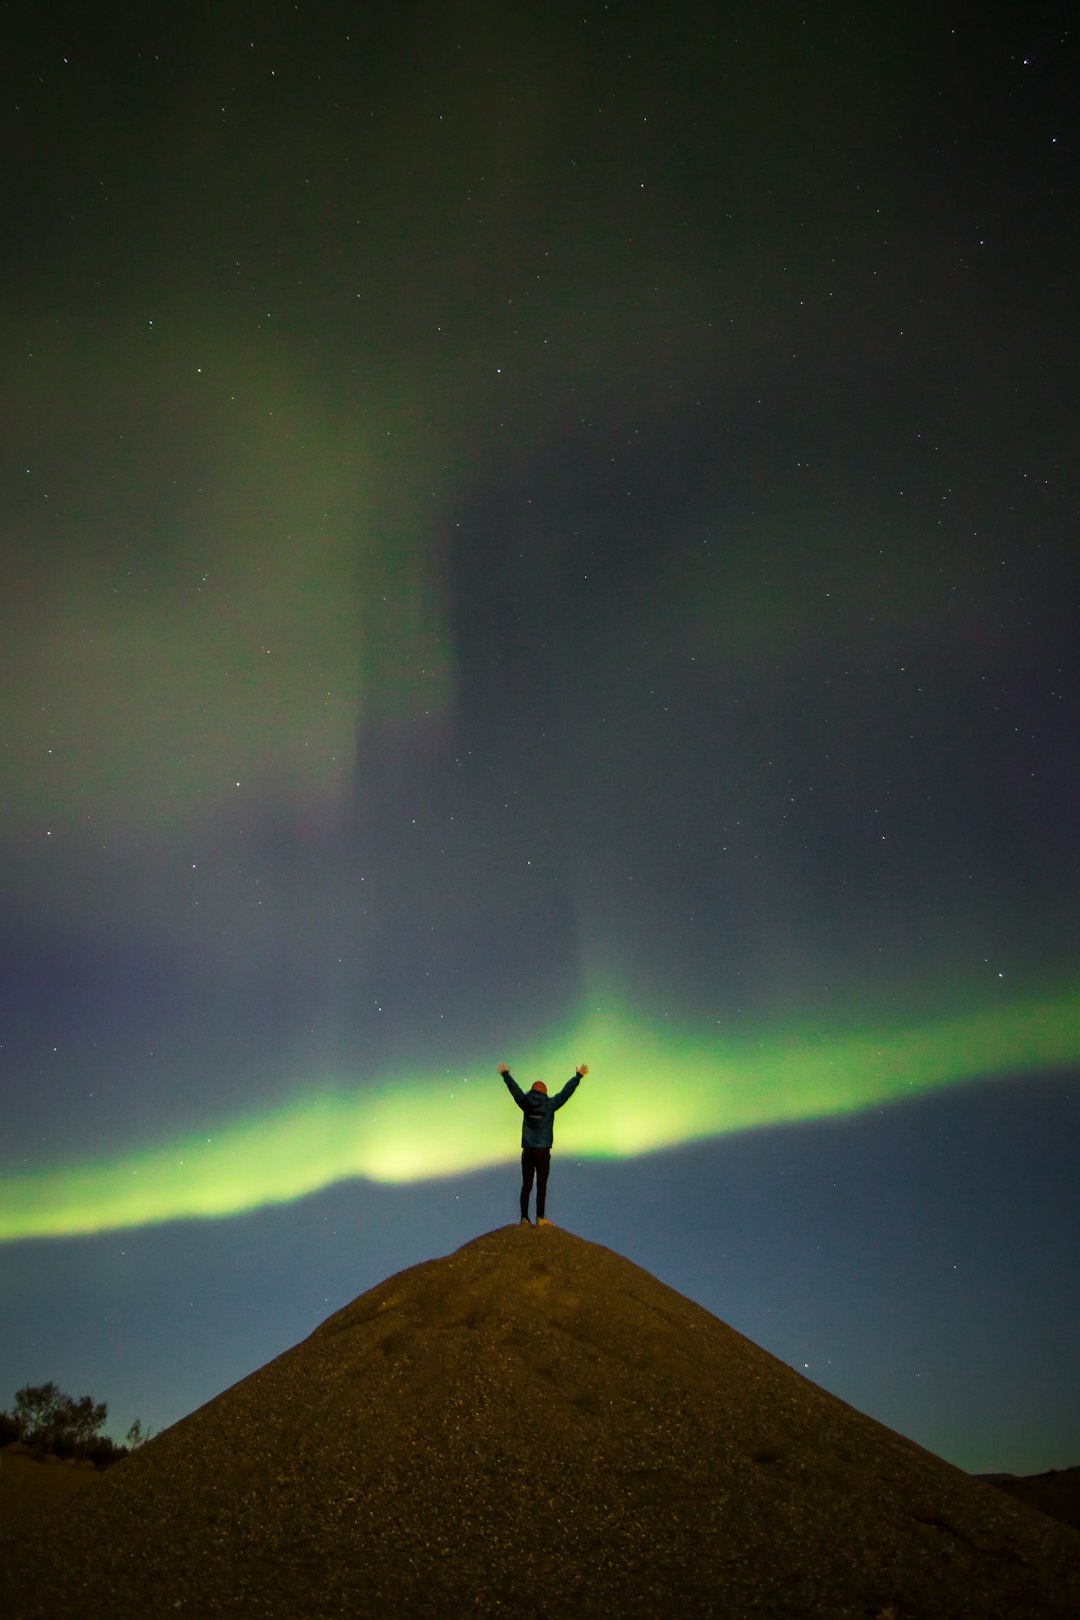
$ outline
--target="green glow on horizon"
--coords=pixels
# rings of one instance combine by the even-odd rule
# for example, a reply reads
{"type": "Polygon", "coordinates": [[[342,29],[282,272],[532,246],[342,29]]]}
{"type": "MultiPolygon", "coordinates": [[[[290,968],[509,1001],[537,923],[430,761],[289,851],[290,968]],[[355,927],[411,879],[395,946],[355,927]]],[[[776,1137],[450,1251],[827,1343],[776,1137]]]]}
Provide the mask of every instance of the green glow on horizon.
{"type": "MultiPolygon", "coordinates": [[[[1080,1060],[1080,992],[874,1034],[796,1034],[732,1041],[699,1031],[691,1033],[615,1011],[593,1011],[523,1062],[518,1077],[525,1086],[542,1076],[553,1090],[584,1060],[591,1072],[556,1124],[557,1151],[580,1158],[625,1158],[762,1126],[848,1114],[976,1079],[1064,1066],[1080,1060]]],[[[475,1171],[510,1161],[517,1153],[519,1117],[497,1075],[495,1057],[468,1076],[397,1076],[362,1091],[329,1088],[308,1092],[274,1111],[101,1162],[27,1172],[0,1182],[0,1241],[85,1234],[193,1217],[218,1218],[295,1200],[349,1177],[397,1184],[475,1171]]]]}

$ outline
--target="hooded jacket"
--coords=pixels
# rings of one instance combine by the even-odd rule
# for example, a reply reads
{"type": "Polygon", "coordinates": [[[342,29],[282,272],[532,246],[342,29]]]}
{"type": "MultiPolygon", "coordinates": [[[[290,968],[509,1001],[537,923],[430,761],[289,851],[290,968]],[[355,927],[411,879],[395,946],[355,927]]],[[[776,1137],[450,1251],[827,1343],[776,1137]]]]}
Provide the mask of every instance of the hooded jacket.
{"type": "Polygon", "coordinates": [[[580,1082],[581,1074],[576,1072],[559,1092],[553,1097],[534,1090],[524,1093],[507,1070],[502,1077],[511,1095],[523,1113],[521,1148],[550,1149],[553,1141],[553,1115],[571,1096],[580,1082]]]}

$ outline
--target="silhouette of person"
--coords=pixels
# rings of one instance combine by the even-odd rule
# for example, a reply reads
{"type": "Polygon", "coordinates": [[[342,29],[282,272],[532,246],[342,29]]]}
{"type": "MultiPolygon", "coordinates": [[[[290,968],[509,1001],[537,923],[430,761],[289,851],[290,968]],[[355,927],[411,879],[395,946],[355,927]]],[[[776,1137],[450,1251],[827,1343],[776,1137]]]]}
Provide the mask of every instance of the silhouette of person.
{"type": "Polygon", "coordinates": [[[546,1084],[536,1081],[528,1093],[523,1093],[505,1064],[499,1063],[499,1072],[511,1095],[523,1114],[521,1145],[522,1184],[520,1198],[521,1222],[529,1225],[529,1202],[535,1176],[537,1225],[549,1224],[545,1218],[546,1194],[553,1138],[553,1115],[569,1100],[589,1068],[582,1063],[566,1085],[553,1097],[548,1096],[546,1084]]]}

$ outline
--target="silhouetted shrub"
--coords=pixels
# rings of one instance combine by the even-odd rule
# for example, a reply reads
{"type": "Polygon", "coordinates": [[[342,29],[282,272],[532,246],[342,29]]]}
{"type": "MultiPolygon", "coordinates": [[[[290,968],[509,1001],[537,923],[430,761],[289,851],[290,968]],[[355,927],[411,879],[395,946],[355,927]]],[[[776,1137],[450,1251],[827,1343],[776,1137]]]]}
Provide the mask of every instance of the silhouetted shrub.
{"type": "Polygon", "coordinates": [[[127,1444],[120,1444],[100,1432],[107,1418],[107,1403],[94,1403],[89,1395],[76,1400],[66,1395],[53,1381],[39,1386],[26,1386],[16,1392],[14,1412],[0,1411],[0,1446],[18,1442],[41,1457],[54,1457],[62,1460],[83,1459],[91,1461],[96,1468],[105,1468],[124,1457],[147,1440],[151,1433],[137,1418],[128,1431],[127,1444]]]}
{"type": "Polygon", "coordinates": [[[40,1453],[50,1453],[62,1458],[85,1455],[89,1447],[100,1438],[100,1431],[107,1418],[107,1403],[94,1403],[89,1395],[76,1400],[66,1394],[52,1381],[40,1386],[25,1386],[16,1392],[13,1417],[16,1428],[16,1438],[40,1453]]]}

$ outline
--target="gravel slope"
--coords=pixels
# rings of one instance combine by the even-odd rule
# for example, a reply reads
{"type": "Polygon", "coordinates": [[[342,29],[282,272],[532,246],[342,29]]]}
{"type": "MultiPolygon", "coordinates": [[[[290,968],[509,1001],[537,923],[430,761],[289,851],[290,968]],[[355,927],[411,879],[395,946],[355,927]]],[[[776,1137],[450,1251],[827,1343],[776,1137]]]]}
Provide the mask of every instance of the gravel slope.
{"type": "Polygon", "coordinates": [[[1059,1620],[1080,1616],[1080,1535],[960,1472],[840,1402],[627,1260],[558,1229],[511,1226],[389,1279],[331,1317],[308,1338],[109,1470],[94,1491],[0,1534],[0,1613],[11,1620],[151,1620],[168,1615],[296,1620],[327,1616],[649,1616],[853,1620],[1059,1620]]]}

